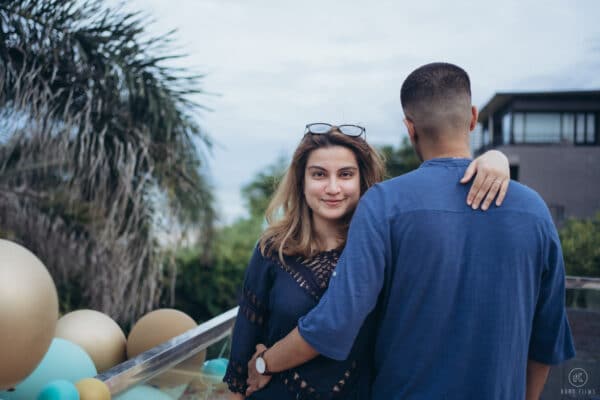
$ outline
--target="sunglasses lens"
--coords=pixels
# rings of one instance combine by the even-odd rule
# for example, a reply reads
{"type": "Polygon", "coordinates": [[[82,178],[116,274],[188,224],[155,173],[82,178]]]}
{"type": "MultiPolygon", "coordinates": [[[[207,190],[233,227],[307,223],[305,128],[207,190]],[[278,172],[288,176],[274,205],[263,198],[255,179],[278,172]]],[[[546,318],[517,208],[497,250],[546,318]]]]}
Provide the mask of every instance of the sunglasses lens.
{"type": "Polygon", "coordinates": [[[344,134],[350,136],[359,136],[363,133],[364,129],[359,126],[355,125],[341,125],[337,128],[344,134]]]}
{"type": "Polygon", "coordinates": [[[325,134],[329,133],[331,129],[331,125],[323,123],[312,123],[314,124],[309,124],[307,127],[310,132],[316,134],[325,134]]]}

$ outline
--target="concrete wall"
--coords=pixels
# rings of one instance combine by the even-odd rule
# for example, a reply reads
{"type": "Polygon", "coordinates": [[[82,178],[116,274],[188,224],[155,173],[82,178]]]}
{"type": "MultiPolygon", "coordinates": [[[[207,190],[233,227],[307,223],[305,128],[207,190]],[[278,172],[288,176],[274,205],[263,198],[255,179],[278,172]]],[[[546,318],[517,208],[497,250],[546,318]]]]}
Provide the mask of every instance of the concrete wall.
{"type": "Polygon", "coordinates": [[[564,217],[590,218],[600,210],[600,146],[576,146],[568,144],[556,145],[518,145],[500,146],[496,148],[505,153],[509,158],[511,165],[519,165],[519,181],[537,191],[545,200],[549,207],[559,205],[564,206],[564,217]]]}

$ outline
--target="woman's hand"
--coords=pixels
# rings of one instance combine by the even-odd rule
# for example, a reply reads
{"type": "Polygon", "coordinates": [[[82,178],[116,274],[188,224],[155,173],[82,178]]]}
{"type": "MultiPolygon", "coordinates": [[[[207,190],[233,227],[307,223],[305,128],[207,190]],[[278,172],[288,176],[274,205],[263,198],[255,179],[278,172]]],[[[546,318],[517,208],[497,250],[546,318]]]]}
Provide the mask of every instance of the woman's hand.
{"type": "Polygon", "coordinates": [[[475,179],[467,197],[467,204],[476,210],[481,205],[482,210],[487,210],[495,197],[496,199],[496,205],[500,206],[504,200],[510,181],[510,172],[508,159],[502,152],[491,149],[471,162],[460,182],[464,184],[470,181],[475,174],[475,179]]]}
{"type": "Polygon", "coordinates": [[[248,363],[248,378],[247,380],[248,388],[246,392],[246,396],[250,396],[254,392],[259,390],[265,387],[270,381],[272,377],[268,375],[260,375],[256,369],[256,357],[268,348],[262,344],[258,344],[256,347],[256,352],[248,363]]]}

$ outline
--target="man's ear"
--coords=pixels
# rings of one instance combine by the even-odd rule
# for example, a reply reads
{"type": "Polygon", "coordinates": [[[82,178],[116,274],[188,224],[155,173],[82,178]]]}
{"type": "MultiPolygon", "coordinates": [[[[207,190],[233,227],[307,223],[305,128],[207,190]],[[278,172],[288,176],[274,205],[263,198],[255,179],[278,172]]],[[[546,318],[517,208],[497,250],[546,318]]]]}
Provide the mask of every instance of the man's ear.
{"type": "Polygon", "coordinates": [[[414,124],[410,119],[404,117],[403,121],[407,129],[408,133],[410,139],[413,144],[417,141],[416,132],[414,124]]]}
{"type": "Polygon", "coordinates": [[[478,110],[476,106],[471,106],[471,119],[469,127],[469,131],[472,132],[475,128],[477,124],[478,118],[478,110]]]}

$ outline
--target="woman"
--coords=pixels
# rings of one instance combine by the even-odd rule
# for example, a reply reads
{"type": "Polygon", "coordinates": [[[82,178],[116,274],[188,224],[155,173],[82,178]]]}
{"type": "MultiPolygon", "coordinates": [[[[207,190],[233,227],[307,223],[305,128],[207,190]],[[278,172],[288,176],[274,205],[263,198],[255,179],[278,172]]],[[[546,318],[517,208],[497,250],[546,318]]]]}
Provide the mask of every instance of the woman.
{"type": "MultiPolygon", "coordinates": [[[[230,362],[224,379],[232,392],[230,399],[243,399],[246,388],[247,366],[258,343],[273,344],[284,336],[297,325],[298,318],[304,315],[315,306],[326,289],[344,245],[350,220],[361,195],[371,186],[383,179],[384,165],[379,155],[364,139],[365,128],[354,125],[333,126],[321,123],[307,125],[307,130],[294,154],[292,161],[267,210],[268,227],[261,237],[246,272],[239,312],[234,329],[230,362]]],[[[372,330],[373,318],[368,318],[347,360],[339,362],[321,356],[297,368],[276,374],[265,388],[250,395],[250,399],[360,399],[368,397],[369,378],[369,334],[372,330]]],[[[508,164],[504,158],[498,167],[505,169],[505,174],[497,177],[508,182],[508,164]]],[[[485,153],[484,159],[498,156],[485,153]]],[[[486,178],[479,176],[480,183],[486,178]]],[[[478,205],[480,197],[473,204],[478,205]]]]}

